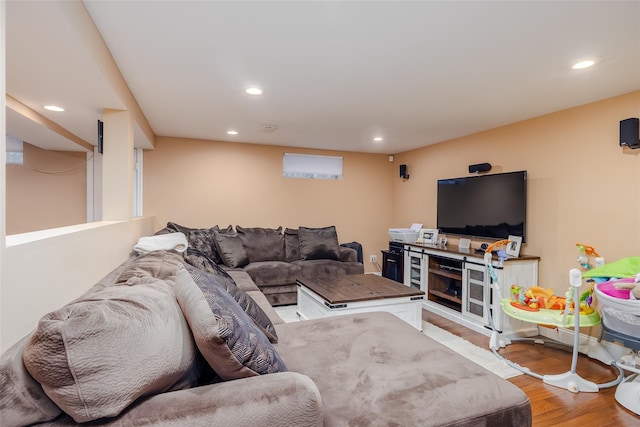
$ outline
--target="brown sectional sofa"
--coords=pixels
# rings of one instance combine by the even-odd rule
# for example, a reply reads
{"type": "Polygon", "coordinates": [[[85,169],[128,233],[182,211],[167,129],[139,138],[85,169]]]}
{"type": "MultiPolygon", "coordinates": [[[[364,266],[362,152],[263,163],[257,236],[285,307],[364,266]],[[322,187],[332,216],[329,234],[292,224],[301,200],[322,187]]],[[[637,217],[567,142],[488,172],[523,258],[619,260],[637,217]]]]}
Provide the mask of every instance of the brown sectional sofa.
{"type": "Polygon", "coordinates": [[[265,295],[272,306],[288,305],[297,303],[297,279],[315,277],[322,278],[364,273],[364,265],[357,261],[357,254],[354,249],[339,245],[336,228],[332,226],[319,228],[301,227],[297,229],[285,228],[244,227],[236,225],[235,230],[230,226],[222,230],[217,226],[207,229],[193,229],[169,222],[163,232],[182,232],[186,235],[191,247],[201,251],[200,256],[205,255],[225,269],[240,269],[248,273],[258,287],[265,295]]]}
{"type": "Polygon", "coordinates": [[[68,426],[91,420],[91,425],[216,426],[494,426],[531,426],[530,401],[520,389],[445,347],[389,313],[367,313],[284,324],[247,272],[237,269],[226,272],[206,259],[201,270],[186,261],[190,258],[171,251],[158,251],[130,258],[75,301],[42,319],[36,331],[5,352],[0,359],[0,425],[7,427],[36,424],[44,426],[68,426]]]}

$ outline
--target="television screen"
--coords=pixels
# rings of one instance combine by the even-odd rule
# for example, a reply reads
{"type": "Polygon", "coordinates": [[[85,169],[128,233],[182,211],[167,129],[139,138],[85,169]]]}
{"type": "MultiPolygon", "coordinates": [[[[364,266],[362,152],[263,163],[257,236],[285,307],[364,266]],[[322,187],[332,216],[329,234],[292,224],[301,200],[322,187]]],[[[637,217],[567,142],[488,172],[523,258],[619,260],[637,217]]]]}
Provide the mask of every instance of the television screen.
{"type": "Polygon", "coordinates": [[[461,235],[480,238],[505,239],[510,235],[521,236],[524,243],[526,236],[526,210],[527,176],[526,170],[515,172],[437,180],[437,227],[441,233],[461,235]]]}

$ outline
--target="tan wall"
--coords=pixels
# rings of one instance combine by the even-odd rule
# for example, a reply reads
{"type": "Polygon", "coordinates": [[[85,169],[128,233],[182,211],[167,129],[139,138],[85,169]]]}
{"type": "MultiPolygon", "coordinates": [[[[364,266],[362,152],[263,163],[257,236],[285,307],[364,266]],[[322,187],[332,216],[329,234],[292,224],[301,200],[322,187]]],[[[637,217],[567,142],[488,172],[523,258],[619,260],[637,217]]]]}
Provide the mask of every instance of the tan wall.
{"type": "Polygon", "coordinates": [[[281,147],[171,138],[157,138],[154,150],[144,152],[144,213],[155,216],[157,229],[162,228],[169,220],[190,227],[204,227],[234,225],[272,227],[324,226],[336,225],[340,242],[358,241],[363,244],[366,271],[377,271],[377,267],[368,263],[369,255],[376,254],[380,263],[380,250],[388,248],[387,230],[391,225],[392,207],[390,203],[394,166],[385,155],[298,149],[281,147]],[[284,178],[282,168],[284,152],[308,154],[338,155],[343,157],[344,178],[340,180],[324,180],[284,178]]]}
{"type": "Polygon", "coordinates": [[[48,151],[24,142],[24,165],[15,165],[11,164],[6,166],[6,234],[13,234],[84,223],[86,222],[87,205],[86,172],[86,156],[84,152],[70,152],[48,151]]]}
{"type": "Polygon", "coordinates": [[[436,179],[469,176],[468,164],[487,162],[493,165],[492,173],[528,170],[527,243],[522,246],[522,253],[540,256],[540,285],[564,293],[568,285],[568,270],[578,267],[576,243],[590,244],[609,261],[640,254],[640,149],[623,151],[619,146],[619,121],[627,118],[640,116],[640,91],[544,116],[397,155],[397,162],[408,164],[410,180],[393,180],[393,223],[421,222],[430,228],[436,226],[436,179]]]}
{"type": "Polygon", "coordinates": [[[77,298],[87,291],[101,278],[125,260],[140,237],[150,235],[153,231],[153,218],[137,218],[129,221],[96,222],[23,235],[7,237],[7,247],[2,249],[2,281],[0,305],[0,352],[4,352],[11,345],[35,328],[42,316],[77,298]]]}

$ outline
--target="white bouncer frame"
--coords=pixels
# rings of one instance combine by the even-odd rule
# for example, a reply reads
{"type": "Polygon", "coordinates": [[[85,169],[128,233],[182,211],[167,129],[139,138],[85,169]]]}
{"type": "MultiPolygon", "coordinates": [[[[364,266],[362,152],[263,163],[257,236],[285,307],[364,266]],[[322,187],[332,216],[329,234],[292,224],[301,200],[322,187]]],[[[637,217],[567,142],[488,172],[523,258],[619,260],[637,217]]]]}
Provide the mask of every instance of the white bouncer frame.
{"type": "MultiPolygon", "coordinates": [[[[597,384],[581,377],[576,372],[579,349],[579,335],[580,315],[574,315],[572,357],[570,370],[562,374],[550,375],[540,375],[507,359],[498,352],[499,349],[513,342],[525,342],[539,344],[545,344],[545,340],[534,338],[526,338],[508,339],[495,329],[490,308],[487,307],[491,328],[490,349],[497,357],[508,365],[526,374],[542,380],[546,384],[566,389],[574,393],[583,392],[597,392],[601,389],[617,386],[624,378],[624,372],[615,362],[603,346],[599,343],[589,350],[588,356],[596,359],[605,364],[615,367],[618,371],[618,377],[613,381],[601,384],[597,384]]],[[[573,290],[574,307],[579,307],[579,294],[578,289],[582,284],[582,273],[577,269],[572,269],[569,273],[569,282],[573,290]]],[[[500,288],[495,274],[493,274],[491,261],[492,257],[490,252],[485,253],[484,262],[488,271],[486,276],[488,281],[493,280],[494,297],[501,301],[500,288]]],[[[571,347],[559,342],[553,344],[567,347],[571,347]]]]}

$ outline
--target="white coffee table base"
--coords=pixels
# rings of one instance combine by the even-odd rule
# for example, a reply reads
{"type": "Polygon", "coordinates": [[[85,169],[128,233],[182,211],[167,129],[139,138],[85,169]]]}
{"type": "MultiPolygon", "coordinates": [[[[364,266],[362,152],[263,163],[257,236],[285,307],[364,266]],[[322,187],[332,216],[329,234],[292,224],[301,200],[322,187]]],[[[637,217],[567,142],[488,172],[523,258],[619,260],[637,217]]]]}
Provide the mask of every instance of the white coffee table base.
{"type": "Polygon", "coordinates": [[[298,285],[297,302],[297,315],[302,320],[307,320],[340,315],[380,311],[389,312],[408,323],[422,332],[422,305],[423,297],[419,296],[392,298],[376,299],[364,301],[332,305],[317,294],[304,286],[298,285]]]}

